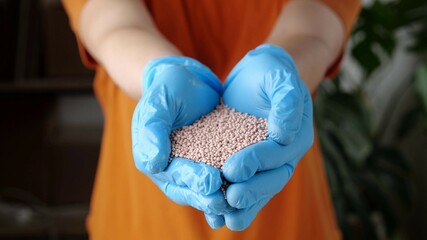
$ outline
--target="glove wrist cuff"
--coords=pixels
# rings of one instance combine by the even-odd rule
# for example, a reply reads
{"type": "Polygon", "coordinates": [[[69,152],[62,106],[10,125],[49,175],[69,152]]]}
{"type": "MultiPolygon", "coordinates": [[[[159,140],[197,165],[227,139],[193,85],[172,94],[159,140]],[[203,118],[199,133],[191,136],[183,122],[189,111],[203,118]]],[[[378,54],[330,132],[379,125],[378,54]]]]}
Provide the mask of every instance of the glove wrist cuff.
{"type": "Polygon", "coordinates": [[[168,56],[166,57],[158,58],[151,61],[147,64],[143,71],[142,78],[142,92],[148,89],[151,85],[157,70],[171,66],[181,66],[192,72],[194,74],[202,81],[208,85],[213,89],[220,95],[222,95],[222,85],[220,81],[214,73],[206,66],[200,62],[192,58],[183,56],[168,56]]]}

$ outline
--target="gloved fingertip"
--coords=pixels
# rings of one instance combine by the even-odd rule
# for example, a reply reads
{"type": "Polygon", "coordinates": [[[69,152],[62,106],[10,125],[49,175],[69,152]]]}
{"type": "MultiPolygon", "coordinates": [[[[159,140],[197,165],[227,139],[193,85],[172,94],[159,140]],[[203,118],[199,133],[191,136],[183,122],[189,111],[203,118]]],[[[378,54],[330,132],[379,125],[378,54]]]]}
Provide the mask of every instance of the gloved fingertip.
{"type": "Polygon", "coordinates": [[[277,123],[273,120],[269,119],[268,124],[268,137],[277,143],[281,144],[282,145],[287,145],[293,142],[297,133],[297,130],[287,129],[283,126],[282,125],[284,124],[277,123]]]}
{"type": "Polygon", "coordinates": [[[169,174],[172,176],[176,184],[182,186],[186,186],[192,191],[199,194],[204,195],[209,195],[219,190],[222,184],[222,180],[220,172],[218,169],[203,163],[195,162],[189,159],[178,157],[174,157],[169,166],[168,169],[169,174]]]}
{"type": "Polygon", "coordinates": [[[205,214],[205,217],[208,224],[212,229],[218,229],[224,226],[225,225],[225,221],[223,216],[221,215],[205,214]]]}
{"type": "Polygon", "coordinates": [[[199,187],[201,194],[205,195],[209,195],[212,194],[220,189],[223,183],[221,178],[220,173],[216,168],[217,172],[213,172],[205,176],[205,181],[202,182],[202,186],[199,187]]]}
{"type": "Polygon", "coordinates": [[[133,146],[133,153],[136,166],[140,171],[146,173],[155,174],[164,171],[168,165],[170,152],[170,143],[163,141],[157,141],[159,142],[163,142],[163,144],[158,144],[160,143],[154,142],[148,138],[142,138],[137,145],[133,146]]]}
{"type": "Polygon", "coordinates": [[[152,167],[147,167],[147,171],[151,174],[156,174],[162,172],[165,168],[158,166],[150,166],[152,167]]]}
{"type": "Polygon", "coordinates": [[[228,181],[233,182],[240,182],[245,181],[255,174],[257,170],[257,168],[254,161],[252,165],[250,162],[244,160],[248,157],[244,155],[246,154],[241,154],[241,152],[238,152],[226,160],[223,166],[222,171],[223,175],[228,181]]]}
{"type": "Polygon", "coordinates": [[[235,211],[235,208],[231,207],[224,198],[223,192],[219,191],[216,192],[210,195],[204,196],[205,202],[202,204],[205,206],[203,211],[209,214],[221,215],[235,211]]]}
{"type": "Polygon", "coordinates": [[[242,231],[249,227],[250,223],[249,221],[243,220],[239,218],[232,217],[228,218],[229,217],[225,216],[225,224],[230,230],[235,231],[242,231]]]}
{"type": "Polygon", "coordinates": [[[222,180],[220,171],[216,168],[206,164],[202,163],[194,163],[197,164],[201,169],[201,173],[198,175],[201,177],[202,181],[200,182],[202,186],[200,186],[202,194],[207,195],[213,194],[215,192],[219,190],[222,185],[222,180]]]}
{"type": "Polygon", "coordinates": [[[250,201],[247,196],[249,194],[243,184],[231,184],[227,189],[226,193],[227,199],[228,204],[232,207],[239,209],[242,209],[248,207],[253,204],[253,201],[250,201]]]}
{"type": "Polygon", "coordinates": [[[220,189],[222,185],[222,181],[220,176],[218,175],[217,177],[211,176],[207,176],[205,179],[193,180],[193,183],[190,183],[188,187],[194,192],[198,193],[205,196],[211,195],[220,189]]]}
{"type": "Polygon", "coordinates": [[[145,167],[147,171],[148,172],[152,174],[156,174],[161,172],[165,170],[168,164],[168,158],[166,158],[161,156],[147,162],[145,166],[145,167]]]}

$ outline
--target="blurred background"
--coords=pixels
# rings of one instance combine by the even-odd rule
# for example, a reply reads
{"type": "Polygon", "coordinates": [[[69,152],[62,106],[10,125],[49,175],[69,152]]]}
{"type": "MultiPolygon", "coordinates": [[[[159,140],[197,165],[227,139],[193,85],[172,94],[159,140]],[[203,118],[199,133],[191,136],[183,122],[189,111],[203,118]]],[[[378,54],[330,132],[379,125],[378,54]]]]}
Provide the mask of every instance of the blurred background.
{"type": "MultiPolygon", "coordinates": [[[[364,6],[349,43],[341,74],[336,78],[324,82],[317,93],[315,101],[315,114],[337,218],[345,239],[427,239],[427,104],[427,0],[370,0],[364,2],[364,6]]],[[[86,239],[85,222],[97,161],[102,130],[102,114],[92,92],[92,72],[84,68],[80,61],[74,36],[69,28],[68,20],[59,0],[0,0],[0,110],[0,240],[54,239],[75,240],[86,239]]]]}
{"type": "Polygon", "coordinates": [[[0,0],[0,134],[0,239],[27,240],[64,239],[69,240],[86,239],[85,222],[97,161],[102,130],[102,114],[93,94],[92,87],[93,72],[84,68],[80,61],[74,35],[70,29],[67,17],[59,0],[0,0]]]}

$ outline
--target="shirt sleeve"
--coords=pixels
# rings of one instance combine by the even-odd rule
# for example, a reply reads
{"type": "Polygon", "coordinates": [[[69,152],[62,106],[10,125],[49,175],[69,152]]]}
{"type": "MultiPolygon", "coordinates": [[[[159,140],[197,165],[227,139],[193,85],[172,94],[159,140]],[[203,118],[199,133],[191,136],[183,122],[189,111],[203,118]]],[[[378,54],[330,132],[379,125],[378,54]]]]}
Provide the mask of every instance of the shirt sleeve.
{"type": "Polygon", "coordinates": [[[83,45],[79,37],[79,19],[81,11],[87,0],[61,0],[61,1],[68,16],[71,28],[75,34],[77,40],[79,52],[83,63],[86,67],[93,69],[97,67],[97,63],[95,59],[91,56],[83,45]]]}
{"type": "MultiPolygon", "coordinates": [[[[356,21],[358,15],[361,7],[361,3],[360,0],[321,0],[324,4],[333,10],[341,20],[344,27],[345,35],[345,42],[346,43],[349,38],[352,31],[353,26],[356,21]]],[[[340,54],[335,61],[328,70],[325,76],[327,78],[331,78],[336,76],[339,72],[341,65],[345,49],[345,44],[344,46],[340,54]]]]}

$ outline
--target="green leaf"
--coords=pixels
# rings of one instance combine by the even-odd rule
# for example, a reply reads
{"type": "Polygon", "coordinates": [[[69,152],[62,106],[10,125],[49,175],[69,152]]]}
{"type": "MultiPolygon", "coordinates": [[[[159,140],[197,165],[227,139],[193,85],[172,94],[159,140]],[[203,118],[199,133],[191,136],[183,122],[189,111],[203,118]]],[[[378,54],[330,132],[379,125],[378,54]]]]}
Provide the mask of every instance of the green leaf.
{"type": "Polygon", "coordinates": [[[377,181],[382,183],[385,189],[391,192],[394,192],[394,199],[401,204],[402,207],[409,208],[414,198],[413,188],[414,190],[414,184],[412,176],[412,168],[408,160],[395,147],[387,146],[379,146],[374,149],[372,154],[367,161],[369,164],[367,167],[366,172],[370,172],[377,177],[377,181]]]}
{"type": "Polygon", "coordinates": [[[372,144],[369,136],[364,135],[359,132],[350,124],[345,124],[340,128],[335,133],[337,137],[341,143],[349,160],[351,160],[352,165],[356,167],[356,169],[363,169],[366,162],[367,157],[371,153],[372,149],[372,144]]]}
{"type": "Polygon", "coordinates": [[[377,55],[373,50],[370,42],[366,41],[362,41],[361,43],[357,44],[356,45],[351,51],[352,55],[360,66],[363,68],[366,73],[367,76],[370,76],[371,73],[378,68],[381,64],[380,58],[377,55]]]}
{"type": "Polygon", "coordinates": [[[388,189],[383,187],[380,182],[377,181],[376,177],[370,174],[366,173],[360,176],[360,185],[363,186],[363,192],[366,196],[372,206],[372,210],[375,211],[375,210],[380,211],[381,215],[382,215],[385,222],[386,229],[389,236],[396,228],[397,222],[397,215],[398,209],[393,208],[393,199],[392,195],[387,192],[388,189]]]}
{"type": "Polygon", "coordinates": [[[334,202],[339,199],[337,206],[345,209],[340,209],[341,212],[346,210],[346,214],[341,218],[340,223],[341,229],[343,229],[345,236],[351,236],[353,235],[351,227],[347,221],[347,217],[350,212],[354,213],[360,221],[364,234],[367,239],[376,239],[376,236],[373,224],[369,216],[369,209],[359,191],[359,187],[354,183],[350,168],[346,165],[345,158],[336,147],[336,145],[329,135],[321,130],[319,130],[320,141],[325,156],[325,160],[330,162],[327,166],[329,166],[328,170],[334,169],[335,179],[340,182],[333,183],[334,186],[339,186],[340,191],[335,191],[333,196],[334,202]],[[341,200],[344,196],[345,201],[341,200]]]}
{"type": "Polygon", "coordinates": [[[395,147],[387,146],[376,146],[372,154],[369,158],[369,163],[374,164],[375,164],[377,160],[381,160],[386,159],[390,164],[394,165],[399,169],[406,174],[410,173],[412,168],[409,162],[395,147]]]}
{"type": "Polygon", "coordinates": [[[422,109],[420,105],[418,105],[409,110],[399,119],[399,123],[396,132],[396,137],[399,141],[400,140],[404,139],[410,131],[417,127],[420,120],[420,116],[422,111],[422,109]]]}
{"type": "Polygon", "coordinates": [[[422,114],[421,120],[422,126],[425,132],[423,133],[427,134],[427,113],[425,112],[423,113],[422,114]]]}
{"type": "MultiPolygon", "coordinates": [[[[336,159],[334,160],[330,158],[326,157],[324,162],[329,183],[334,207],[338,223],[344,235],[350,235],[350,228],[346,223],[348,212],[348,205],[345,200],[345,196],[342,190],[342,181],[338,175],[338,171],[335,164],[331,164],[337,160],[341,161],[341,159],[336,159]]],[[[322,134],[319,131],[319,138],[322,134]]],[[[323,138],[325,137],[320,137],[323,138]]]]}
{"type": "Polygon", "coordinates": [[[372,149],[372,123],[370,111],[364,101],[364,99],[360,93],[349,94],[338,92],[333,92],[328,95],[319,95],[315,107],[316,120],[318,127],[326,132],[336,139],[335,147],[339,149],[345,157],[346,161],[350,161],[350,164],[360,169],[363,168],[366,159],[369,155],[372,149]]]}
{"type": "Polygon", "coordinates": [[[426,63],[422,65],[417,69],[415,79],[415,86],[418,96],[420,97],[421,103],[425,112],[427,112],[427,63],[426,63]]]}
{"type": "Polygon", "coordinates": [[[396,39],[394,35],[391,35],[384,39],[380,42],[382,49],[384,49],[386,53],[387,53],[390,58],[394,52],[396,45],[396,39]]]}

